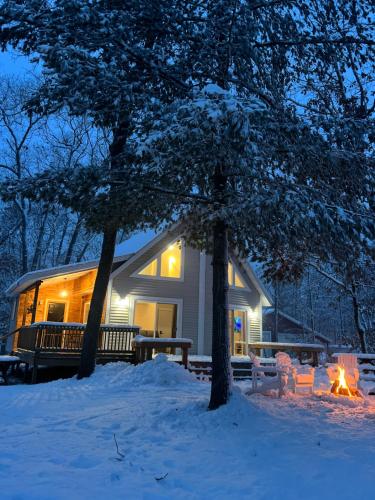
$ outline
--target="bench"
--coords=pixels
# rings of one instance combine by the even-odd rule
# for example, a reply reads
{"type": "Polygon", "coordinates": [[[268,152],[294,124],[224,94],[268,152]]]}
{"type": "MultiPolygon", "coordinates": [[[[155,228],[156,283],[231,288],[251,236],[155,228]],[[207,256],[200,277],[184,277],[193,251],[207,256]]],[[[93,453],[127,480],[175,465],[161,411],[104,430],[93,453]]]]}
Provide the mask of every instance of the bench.
{"type": "Polygon", "coordinates": [[[181,338],[152,338],[138,335],[133,339],[132,344],[136,353],[136,365],[152,359],[153,350],[163,348],[180,348],[182,352],[182,363],[187,369],[188,365],[188,351],[191,347],[193,343],[191,339],[181,338]]]}

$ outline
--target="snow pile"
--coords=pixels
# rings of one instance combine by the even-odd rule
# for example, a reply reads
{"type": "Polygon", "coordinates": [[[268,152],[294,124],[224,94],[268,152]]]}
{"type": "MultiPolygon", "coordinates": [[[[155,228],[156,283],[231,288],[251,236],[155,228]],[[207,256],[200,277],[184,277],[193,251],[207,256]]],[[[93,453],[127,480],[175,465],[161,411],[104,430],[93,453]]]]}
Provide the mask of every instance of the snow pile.
{"type": "Polygon", "coordinates": [[[98,500],[104,498],[119,499],[213,499],[292,500],[371,499],[375,488],[373,461],[375,454],[375,398],[347,404],[347,399],[333,396],[289,396],[281,399],[254,395],[247,398],[236,385],[230,403],[216,411],[207,411],[210,384],[197,382],[183,367],[167,361],[166,355],[160,355],[154,360],[135,367],[122,362],[98,367],[93,376],[80,381],[73,379],[32,386],[23,385],[0,387],[1,464],[0,469],[1,500],[59,500],[88,498],[98,500]],[[342,478],[356,478],[350,482],[342,478]]]}
{"type": "Polygon", "coordinates": [[[152,360],[136,366],[128,365],[123,372],[118,373],[115,377],[111,379],[111,384],[120,384],[128,387],[130,383],[132,387],[137,387],[145,385],[163,386],[175,386],[186,383],[198,383],[196,378],[182,366],[178,364],[170,362],[165,354],[159,354],[152,360]]]}

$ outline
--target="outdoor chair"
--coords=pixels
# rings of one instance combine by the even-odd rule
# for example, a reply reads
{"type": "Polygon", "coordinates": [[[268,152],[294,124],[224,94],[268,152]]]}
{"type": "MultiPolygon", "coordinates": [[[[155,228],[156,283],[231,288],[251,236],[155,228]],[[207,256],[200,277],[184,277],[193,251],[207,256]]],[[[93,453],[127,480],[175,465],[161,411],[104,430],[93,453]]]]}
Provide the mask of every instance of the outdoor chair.
{"type": "Polygon", "coordinates": [[[292,390],[295,394],[299,389],[305,390],[307,389],[312,395],[313,391],[314,382],[315,374],[315,370],[313,367],[305,365],[293,365],[291,373],[291,384],[292,390]]]}
{"type": "Polygon", "coordinates": [[[287,394],[288,376],[291,369],[291,361],[289,356],[284,353],[276,353],[276,366],[261,366],[260,359],[250,351],[249,356],[252,363],[252,390],[248,393],[265,393],[271,390],[277,390],[279,398],[280,397],[287,394]],[[273,374],[276,376],[266,376],[266,374],[273,374]],[[257,384],[261,381],[261,385],[257,384]]]}
{"type": "Polygon", "coordinates": [[[344,368],[345,372],[345,378],[349,388],[359,389],[358,388],[360,373],[359,373],[357,357],[355,354],[347,353],[341,353],[337,355],[337,364],[331,365],[327,367],[327,373],[331,382],[337,379],[339,374],[338,366],[344,368]]]}

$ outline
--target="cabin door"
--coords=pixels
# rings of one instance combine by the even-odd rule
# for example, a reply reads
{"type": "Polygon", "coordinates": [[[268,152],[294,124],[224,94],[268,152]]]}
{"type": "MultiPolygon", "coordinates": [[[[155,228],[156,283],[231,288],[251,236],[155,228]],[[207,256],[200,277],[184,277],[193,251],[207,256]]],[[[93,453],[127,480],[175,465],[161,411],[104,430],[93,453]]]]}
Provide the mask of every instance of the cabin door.
{"type": "Polygon", "coordinates": [[[52,302],[48,302],[47,306],[46,321],[53,322],[64,322],[65,316],[65,310],[66,304],[63,302],[54,302],[50,301],[52,302]]]}
{"type": "Polygon", "coordinates": [[[175,304],[157,304],[156,311],[156,334],[161,338],[176,338],[176,327],[177,305],[175,304]]]}
{"type": "Polygon", "coordinates": [[[247,331],[246,310],[232,309],[229,312],[230,341],[231,353],[232,356],[241,356],[247,354],[247,331]]]}

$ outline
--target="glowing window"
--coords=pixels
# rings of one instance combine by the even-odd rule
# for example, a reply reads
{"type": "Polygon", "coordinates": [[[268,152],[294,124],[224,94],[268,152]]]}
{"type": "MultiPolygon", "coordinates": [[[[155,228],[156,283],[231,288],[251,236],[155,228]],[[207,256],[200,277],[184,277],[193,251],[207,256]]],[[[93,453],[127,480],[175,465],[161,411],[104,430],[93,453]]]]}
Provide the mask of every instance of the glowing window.
{"type": "Polygon", "coordinates": [[[229,286],[233,286],[233,266],[229,261],[228,266],[228,280],[229,286]]]}
{"type": "Polygon", "coordinates": [[[157,259],[155,259],[145,267],[138,273],[141,275],[152,276],[156,276],[157,274],[157,259]]]}
{"type": "Polygon", "coordinates": [[[181,242],[176,242],[168,247],[161,255],[160,276],[170,278],[180,278],[181,274],[181,242]]]}
{"type": "Polygon", "coordinates": [[[145,276],[170,279],[177,279],[181,278],[182,272],[182,242],[179,240],[171,244],[154,259],[137,273],[140,276],[145,276]]]}
{"type": "Polygon", "coordinates": [[[244,288],[244,285],[239,275],[235,271],[234,278],[234,285],[235,287],[244,288]]]}
{"type": "Polygon", "coordinates": [[[245,286],[241,278],[237,272],[234,268],[231,262],[229,262],[228,265],[228,282],[230,287],[245,288],[245,286]]]}

